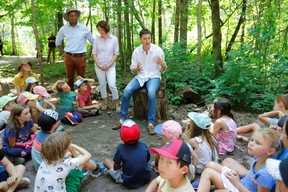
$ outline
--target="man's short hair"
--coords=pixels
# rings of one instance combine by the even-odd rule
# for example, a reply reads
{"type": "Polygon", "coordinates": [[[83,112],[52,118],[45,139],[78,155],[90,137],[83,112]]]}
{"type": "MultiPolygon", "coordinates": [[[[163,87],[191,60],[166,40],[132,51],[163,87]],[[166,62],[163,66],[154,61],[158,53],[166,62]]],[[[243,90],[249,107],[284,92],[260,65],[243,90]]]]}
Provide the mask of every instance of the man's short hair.
{"type": "Polygon", "coordinates": [[[146,34],[150,34],[151,36],[151,34],[150,30],[146,29],[143,29],[141,30],[139,36],[140,34],[140,39],[142,36],[142,35],[146,34]]]}

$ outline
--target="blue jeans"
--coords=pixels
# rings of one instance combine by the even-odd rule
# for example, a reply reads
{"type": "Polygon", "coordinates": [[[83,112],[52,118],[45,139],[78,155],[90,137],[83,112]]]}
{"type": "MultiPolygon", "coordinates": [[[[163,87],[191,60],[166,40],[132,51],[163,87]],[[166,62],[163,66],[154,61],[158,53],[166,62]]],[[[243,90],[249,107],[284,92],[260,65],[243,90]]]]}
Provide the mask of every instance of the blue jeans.
{"type": "MultiPolygon", "coordinates": [[[[150,78],[144,85],[146,84],[146,86],[148,94],[148,123],[155,123],[156,115],[157,98],[156,97],[157,92],[160,86],[160,79],[158,78],[150,78]]],[[[137,79],[135,78],[133,78],[128,84],[125,88],[123,93],[122,100],[120,116],[120,119],[125,119],[127,115],[129,107],[130,101],[130,99],[134,92],[141,88],[141,87],[137,79]]]]}

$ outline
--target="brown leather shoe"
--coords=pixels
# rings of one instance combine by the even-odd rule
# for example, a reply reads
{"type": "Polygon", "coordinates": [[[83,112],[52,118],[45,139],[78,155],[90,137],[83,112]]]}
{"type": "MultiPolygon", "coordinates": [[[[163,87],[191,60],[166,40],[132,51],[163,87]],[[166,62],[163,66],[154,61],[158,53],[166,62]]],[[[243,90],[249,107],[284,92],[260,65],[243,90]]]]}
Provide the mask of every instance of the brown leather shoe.
{"type": "Polygon", "coordinates": [[[150,135],[154,135],[157,133],[154,132],[154,128],[153,124],[149,123],[148,127],[148,131],[150,135]]]}
{"type": "Polygon", "coordinates": [[[121,128],[122,124],[119,120],[112,128],[113,130],[117,130],[121,128]]]}

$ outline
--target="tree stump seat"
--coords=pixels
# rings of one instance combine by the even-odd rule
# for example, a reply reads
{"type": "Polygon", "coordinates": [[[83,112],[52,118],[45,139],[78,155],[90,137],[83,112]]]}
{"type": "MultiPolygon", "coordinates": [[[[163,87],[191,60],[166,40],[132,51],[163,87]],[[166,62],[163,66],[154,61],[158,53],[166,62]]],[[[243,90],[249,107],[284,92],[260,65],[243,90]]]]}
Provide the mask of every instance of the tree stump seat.
{"type": "MultiPolygon", "coordinates": [[[[133,93],[133,101],[134,105],[133,110],[133,117],[138,120],[147,119],[148,115],[148,95],[147,90],[145,86],[143,86],[143,87],[133,93]]],[[[165,87],[165,83],[161,82],[160,87],[158,91],[156,96],[157,100],[156,115],[156,120],[158,121],[162,121],[167,119],[168,103],[168,99],[165,87]]]]}

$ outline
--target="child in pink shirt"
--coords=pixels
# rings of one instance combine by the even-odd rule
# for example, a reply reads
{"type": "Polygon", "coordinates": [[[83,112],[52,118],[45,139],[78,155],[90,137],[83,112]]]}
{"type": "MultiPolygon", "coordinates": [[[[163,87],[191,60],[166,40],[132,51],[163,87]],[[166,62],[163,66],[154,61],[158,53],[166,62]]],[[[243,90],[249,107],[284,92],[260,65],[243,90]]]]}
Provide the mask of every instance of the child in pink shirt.
{"type": "Polygon", "coordinates": [[[77,89],[78,93],[77,92],[78,103],[79,107],[78,107],[77,111],[81,113],[83,117],[91,116],[95,116],[99,115],[99,110],[101,107],[101,105],[97,103],[93,104],[91,94],[91,87],[94,83],[94,79],[83,79],[82,77],[78,76],[78,80],[74,83],[74,88],[77,89]]]}

